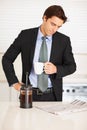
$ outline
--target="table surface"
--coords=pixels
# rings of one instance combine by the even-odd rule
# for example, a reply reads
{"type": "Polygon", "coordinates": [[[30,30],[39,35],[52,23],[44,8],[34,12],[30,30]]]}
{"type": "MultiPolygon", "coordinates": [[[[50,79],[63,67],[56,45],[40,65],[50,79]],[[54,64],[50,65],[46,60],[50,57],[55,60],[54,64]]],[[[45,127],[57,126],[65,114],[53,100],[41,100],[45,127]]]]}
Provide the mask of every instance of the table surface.
{"type": "MultiPolygon", "coordinates": [[[[33,108],[29,109],[26,109],[20,108],[20,103],[18,102],[0,102],[0,130],[49,130],[47,129],[52,130],[87,130],[87,111],[80,112],[74,113],[63,115],[55,115],[39,109],[34,106],[36,105],[53,104],[54,106],[55,102],[34,102],[33,104],[33,108]]],[[[64,102],[58,102],[58,104],[62,104],[64,102]]]]}

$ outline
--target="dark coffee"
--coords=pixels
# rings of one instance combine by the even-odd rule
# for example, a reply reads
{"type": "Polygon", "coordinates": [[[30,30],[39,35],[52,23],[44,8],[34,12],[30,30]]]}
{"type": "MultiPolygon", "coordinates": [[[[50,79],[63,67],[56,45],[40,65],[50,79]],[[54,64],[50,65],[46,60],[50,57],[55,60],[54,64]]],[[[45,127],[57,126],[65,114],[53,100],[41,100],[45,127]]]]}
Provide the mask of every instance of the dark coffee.
{"type": "Polygon", "coordinates": [[[23,108],[32,108],[32,89],[24,88],[23,90],[23,87],[20,91],[20,107],[23,108]]]}

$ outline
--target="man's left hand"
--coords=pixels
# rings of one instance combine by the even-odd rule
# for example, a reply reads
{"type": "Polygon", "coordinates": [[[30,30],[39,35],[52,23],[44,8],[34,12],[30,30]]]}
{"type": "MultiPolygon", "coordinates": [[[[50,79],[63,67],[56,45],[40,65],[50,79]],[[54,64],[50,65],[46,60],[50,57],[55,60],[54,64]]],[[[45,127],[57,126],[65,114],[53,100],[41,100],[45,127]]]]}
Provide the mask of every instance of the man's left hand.
{"type": "Polygon", "coordinates": [[[57,72],[57,70],[56,66],[52,63],[51,62],[48,62],[44,63],[44,72],[47,74],[53,74],[57,72]]]}

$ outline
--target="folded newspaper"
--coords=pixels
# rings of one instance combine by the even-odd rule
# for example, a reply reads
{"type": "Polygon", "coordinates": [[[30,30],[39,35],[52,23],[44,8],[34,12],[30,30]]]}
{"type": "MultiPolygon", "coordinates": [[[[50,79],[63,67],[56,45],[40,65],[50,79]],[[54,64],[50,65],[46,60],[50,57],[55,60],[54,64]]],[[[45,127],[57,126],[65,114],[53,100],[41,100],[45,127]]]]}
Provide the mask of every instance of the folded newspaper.
{"type": "Polygon", "coordinates": [[[83,111],[87,111],[87,102],[79,100],[75,100],[69,103],[55,103],[49,104],[49,103],[45,105],[44,106],[44,102],[43,105],[37,106],[35,106],[36,108],[46,111],[50,113],[55,114],[57,115],[70,113],[83,111]]]}

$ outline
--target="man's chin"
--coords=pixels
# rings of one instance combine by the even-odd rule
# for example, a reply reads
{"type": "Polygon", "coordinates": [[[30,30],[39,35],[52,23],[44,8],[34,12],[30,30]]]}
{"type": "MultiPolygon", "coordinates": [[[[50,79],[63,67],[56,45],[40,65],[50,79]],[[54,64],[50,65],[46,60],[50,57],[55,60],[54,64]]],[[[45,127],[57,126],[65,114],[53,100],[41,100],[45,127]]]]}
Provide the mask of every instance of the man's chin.
{"type": "Polygon", "coordinates": [[[53,33],[48,33],[50,34],[46,34],[49,36],[53,35],[53,33]]]}

